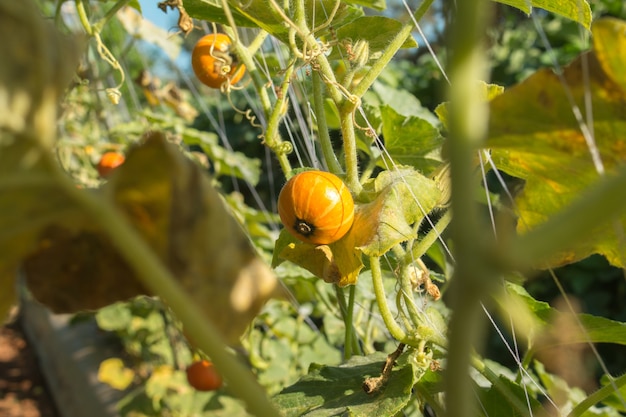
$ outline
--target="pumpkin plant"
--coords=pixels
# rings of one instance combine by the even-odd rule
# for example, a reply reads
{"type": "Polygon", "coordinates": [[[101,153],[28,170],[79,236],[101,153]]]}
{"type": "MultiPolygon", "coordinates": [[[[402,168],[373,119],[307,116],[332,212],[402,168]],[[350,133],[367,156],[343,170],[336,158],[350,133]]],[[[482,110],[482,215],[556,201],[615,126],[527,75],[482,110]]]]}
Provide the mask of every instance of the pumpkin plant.
{"type": "Polygon", "coordinates": [[[333,174],[321,171],[305,171],[292,177],[282,188],[278,198],[278,211],[282,222],[292,235],[303,242],[316,245],[329,244],[337,241],[345,235],[351,227],[354,219],[354,202],[349,190],[340,178],[333,174]]]}
{"type": "MultiPolygon", "coordinates": [[[[191,67],[201,84],[220,89],[219,99],[252,129],[277,163],[286,183],[275,202],[284,226],[265,247],[252,247],[260,218],[232,195],[222,199],[201,166],[191,162],[181,150],[199,147],[210,157],[216,180],[230,174],[256,186],[261,170],[246,157],[217,146],[217,136],[188,125],[190,121],[155,110],[138,112],[143,124],[117,125],[110,135],[134,134],[136,142],[108,182],[96,190],[78,190],[54,157],[56,103],[77,59],[58,68],[61,51],[78,55],[78,48],[42,22],[27,1],[2,4],[6,42],[3,46],[0,98],[2,144],[0,175],[2,218],[0,278],[12,291],[0,291],[0,307],[4,312],[14,301],[15,280],[4,272],[23,267],[34,297],[58,311],[91,309],[139,294],[156,295],[170,306],[195,344],[213,360],[188,369],[215,369],[228,383],[228,392],[246,401],[247,411],[259,415],[395,415],[404,412],[422,416],[427,406],[438,415],[535,415],[558,411],[580,417],[598,404],[606,405],[608,417],[626,408],[622,393],[626,378],[606,375],[606,387],[582,399],[574,389],[557,392],[565,383],[535,363],[540,351],[554,344],[544,330],[569,318],[581,331],[558,343],[625,343],[622,323],[604,318],[561,312],[532,298],[520,284],[520,271],[558,266],[596,252],[614,264],[623,268],[625,185],[623,126],[624,62],[615,51],[625,50],[624,22],[612,18],[592,21],[590,5],[580,0],[525,2],[501,1],[529,13],[531,6],[542,6],[573,21],[594,34],[592,49],[556,76],[544,70],[508,90],[488,83],[483,39],[490,5],[482,0],[459,1],[450,28],[451,50],[444,74],[450,83],[447,100],[432,112],[401,87],[385,82],[386,71],[401,50],[417,47],[412,33],[435,2],[426,0],[403,21],[386,16],[381,0],[210,1],[189,0],[160,3],[178,11],[181,32],[189,34],[191,18],[208,22],[211,29],[191,51],[191,67]],[[482,357],[483,313],[511,324],[514,340],[525,343],[525,358],[517,357],[516,376],[482,357]],[[277,341],[287,335],[296,352],[299,369],[309,368],[299,381],[281,389],[271,400],[227,346],[243,342],[251,349],[248,360],[261,381],[282,379],[269,374],[292,352],[277,341]],[[297,306],[333,311],[320,323],[306,321],[306,309],[294,308],[292,320],[280,320],[270,314],[276,303],[262,308],[267,298],[284,294],[264,260],[270,259],[297,306]],[[345,362],[315,364],[331,342],[301,329],[321,328],[330,336],[332,316],[341,321],[342,334],[335,339],[345,362]],[[523,193],[495,195],[483,179],[489,170],[498,180],[502,171],[525,181],[523,193]],[[291,116],[305,108],[314,115],[302,131],[312,135],[316,144],[305,147],[285,134],[291,116]],[[601,111],[596,120],[602,139],[595,142],[586,123],[570,113],[585,99],[601,111]],[[247,110],[240,110],[236,87],[246,73],[250,77],[244,95],[253,97],[247,110]],[[22,55],[24,39],[41,48],[38,53],[22,55]],[[23,67],[34,70],[21,78],[17,89],[13,80],[23,67]],[[58,254],[84,254],[76,262],[58,254]],[[559,88],[564,79],[572,87],[566,94],[559,88]],[[24,15],[28,24],[11,20],[24,15]]],[[[76,13],[95,54],[122,76],[119,86],[105,89],[112,106],[122,100],[125,71],[105,43],[105,27],[127,2],[117,1],[98,21],[88,13],[88,0],[75,1],[76,13]]],[[[184,375],[165,366],[150,379],[177,383],[184,375]]],[[[150,92],[150,83],[141,82],[141,89],[150,92]]]]}
{"type": "Polygon", "coordinates": [[[245,66],[237,64],[237,58],[232,54],[231,49],[232,42],[227,35],[220,33],[214,33],[203,36],[193,47],[191,60],[193,70],[197,78],[204,84],[212,88],[221,88],[222,85],[233,85],[240,81],[245,73],[245,66]]]}

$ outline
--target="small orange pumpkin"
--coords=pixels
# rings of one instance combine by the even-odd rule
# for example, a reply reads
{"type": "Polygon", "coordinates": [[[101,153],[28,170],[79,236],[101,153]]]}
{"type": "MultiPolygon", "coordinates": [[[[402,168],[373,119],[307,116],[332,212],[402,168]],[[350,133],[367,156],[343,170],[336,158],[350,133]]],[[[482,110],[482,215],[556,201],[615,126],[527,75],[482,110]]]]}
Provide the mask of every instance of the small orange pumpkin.
{"type": "Polygon", "coordinates": [[[96,167],[100,177],[105,178],[109,176],[117,167],[124,163],[125,159],[124,155],[118,152],[111,151],[103,153],[96,167]]]}
{"type": "Polygon", "coordinates": [[[318,245],[333,243],[343,237],[351,227],[354,219],[354,201],[347,187],[340,178],[328,172],[320,171],[304,171],[291,178],[281,190],[278,200],[278,210],[282,223],[292,235],[303,242],[318,245]]]}
{"type": "Polygon", "coordinates": [[[232,43],[230,38],[226,35],[221,33],[214,33],[203,36],[195,45],[192,52],[192,67],[197,78],[204,84],[212,88],[220,88],[226,81],[232,85],[236,83],[244,76],[246,69],[244,65],[238,65],[237,61],[230,52],[232,43]]]}
{"type": "Polygon", "coordinates": [[[222,378],[215,368],[213,363],[206,360],[200,360],[194,362],[187,367],[186,371],[188,383],[194,388],[199,391],[212,391],[220,389],[223,383],[222,378]]]}

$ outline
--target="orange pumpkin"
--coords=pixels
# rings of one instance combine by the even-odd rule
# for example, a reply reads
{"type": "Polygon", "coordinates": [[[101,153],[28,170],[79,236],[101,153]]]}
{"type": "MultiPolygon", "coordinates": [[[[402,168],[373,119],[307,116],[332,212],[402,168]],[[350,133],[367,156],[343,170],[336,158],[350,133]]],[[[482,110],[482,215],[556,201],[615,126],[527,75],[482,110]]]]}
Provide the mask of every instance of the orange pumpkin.
{"type": "Polygon", "coordinates": [[[303,242],[317,245],[333,243],[343,237],[351,227],[354,219],[354,201],[347,187],[340,178],[328,172],[318,171],[304,171],[291,178],[281,190],[278,200],[278,210],[282,223],[292,235],[303,242]]]}
{"type": "Polygon", "coordinates": [[[124,155],[118,152],[111,151],[103,153],[96,167],[100,177],[105,178],[109,176],[117,167],[124,163],[125,159],[124,155]]]}
{"type": "Polygon", "coordinates": [[[215,368],[212,362],[205,360],[200,360],[194,362],[187,367],[186,371],[188,383],[194,388],[199,391],[213,391],[221,388],[223,383],[222,378],[215,368]]]}
{"type": "Polygon", "coordinates": [[[199,40],[194,47],[192,53],[192,67],[197,78],[204,84],[212,88],[220,88],[226,81],[232,85],[236,83],[243,77],[246,69],[244,65],[239,65],[234,57],[230,52],[232,43],[230,39],[227,35],[219,33],[215,33],[206,35],[199,40]]]}

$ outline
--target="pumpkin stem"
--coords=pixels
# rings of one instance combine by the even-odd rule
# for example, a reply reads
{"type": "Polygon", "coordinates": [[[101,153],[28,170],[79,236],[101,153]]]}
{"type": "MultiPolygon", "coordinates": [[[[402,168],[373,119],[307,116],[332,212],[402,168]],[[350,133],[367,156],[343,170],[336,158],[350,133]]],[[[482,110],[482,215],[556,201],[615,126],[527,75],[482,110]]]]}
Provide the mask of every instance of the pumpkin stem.
{"type": "Polygon", "coordinates": [[[297,232],[306,237],[307,237],[313,234],[315,230],[315,226],[314,225],[309,223],[302,219],[296,218],[296,222],[295,223],[294,228],[297,232]]]}

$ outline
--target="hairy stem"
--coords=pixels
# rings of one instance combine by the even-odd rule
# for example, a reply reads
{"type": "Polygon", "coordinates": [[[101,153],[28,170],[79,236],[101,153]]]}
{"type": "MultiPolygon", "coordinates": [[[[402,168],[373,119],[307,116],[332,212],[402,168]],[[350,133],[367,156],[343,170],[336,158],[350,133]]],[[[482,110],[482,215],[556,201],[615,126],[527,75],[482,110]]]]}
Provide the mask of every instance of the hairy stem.
{"type": "Polygon", "coordinates": [[[380,258],[376,257],[369,257],[374,290],[375,295],[378,307],[386,327],[394,338],[399,341],[404,341],[406,338],[406,334],[402,328],[397,323],[393,317],[388,305],[383,283],[382,272],[380,264],[380,258]]]}
{"type": "Polygon", "coordinates": [[[324,159],[330,171],[335,174],[341,174],[343,170],[340,165],[335,154],[330,137],[324,108],[323,85],[320,74],[316,72],[312,73],[313,88],[314,107],[317,124],[318,135],[324,159]]]}
{"type": "Polygon", "coordinates": [[[483,232],[489,228],[480,219],[474,196],[476,187],[473,157],[484,137],[487,117],[486,103],[481,102],[476,81],[486,79],[484,52],[481,42],[485,26],[487,0],[465,0],[457,3],[455,23],[451,29],[452,50],[449,73],[451,81],[449,92],[450,104],[449,133],[450,147],[451,209],[455,216],[450,226],[454,246],[455,270],[450,289],[450,306],[453,311],[449,326],[448,361],[444,379],[447,417],[462,417],[471,415],[475,398],[470,373],[470,359],[473,351],[480,350],[484,326],[483,313],[480,302],[488,293],[490,283],[495,282],[495,274],[489,267],[488,236],[483,232]]]}

